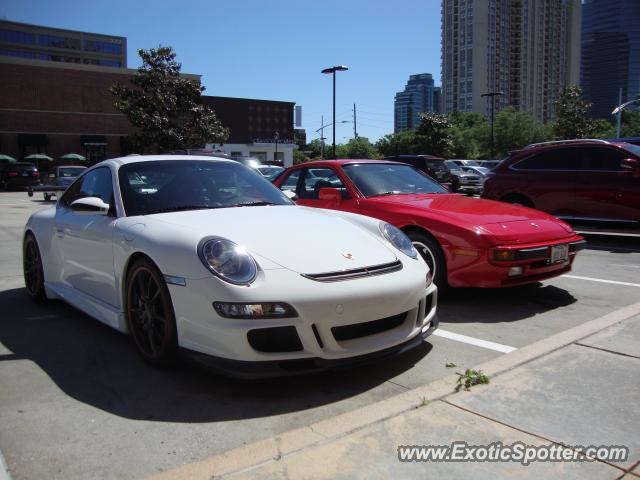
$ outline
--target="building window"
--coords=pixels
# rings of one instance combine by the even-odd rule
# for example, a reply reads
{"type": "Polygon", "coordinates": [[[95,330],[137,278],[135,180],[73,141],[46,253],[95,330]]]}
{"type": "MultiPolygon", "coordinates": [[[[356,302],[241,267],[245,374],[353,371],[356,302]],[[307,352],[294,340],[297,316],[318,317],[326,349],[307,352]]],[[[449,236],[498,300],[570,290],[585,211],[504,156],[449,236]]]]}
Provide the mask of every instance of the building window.
{"type": "Polygon", "coordinates": [[[119,40],[115,43],[108,42],[95,40],[84,40],[84,51],[98,52],[110,54],[119,55],[122,53],[122,46],[119,40]]]}
{"type": "Polygon", "coordinates": [[[35,44],[35,34],[26,32],[23,32],[5,29],[0,29],[0,41],[5,42],[25,44],[35,44]]]}
{"type": "Polygon", "coordinates": [[[8,50],[0,50],[0,55],[5,56],[24,58],[35,58],[35,53],[31,52],[22,51],[8,50]]]}
{"type": "Polygon", "coordinates": [[[81,44],[80,39],[76,38],[63,37],[51,35],[39,35],[39,45],[58,48],[73,49],[79,50],[81,48],[81,44]]]}

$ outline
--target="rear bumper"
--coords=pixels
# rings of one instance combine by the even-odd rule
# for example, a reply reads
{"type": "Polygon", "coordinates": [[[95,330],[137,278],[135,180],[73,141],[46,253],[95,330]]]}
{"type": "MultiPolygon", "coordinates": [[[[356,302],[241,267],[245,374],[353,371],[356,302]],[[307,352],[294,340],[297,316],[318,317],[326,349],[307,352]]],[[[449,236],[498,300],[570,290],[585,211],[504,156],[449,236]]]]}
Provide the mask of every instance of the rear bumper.
{"type": "Polygon", "coordinates": [[[359,356],[339,359],[327,359],[316,357],[297,359],[266,361],[244,361],[227,359],[206,354],[183,348],[182,352],[184,356],[211,369],[216,372],[229,377],[238,378],[253,379],[296,375],[351,368],[400,355],[420,345],[439,325],[438,316],[434,315],[429,322],[424,331],[401,344],[382,350],[359,356]]]}

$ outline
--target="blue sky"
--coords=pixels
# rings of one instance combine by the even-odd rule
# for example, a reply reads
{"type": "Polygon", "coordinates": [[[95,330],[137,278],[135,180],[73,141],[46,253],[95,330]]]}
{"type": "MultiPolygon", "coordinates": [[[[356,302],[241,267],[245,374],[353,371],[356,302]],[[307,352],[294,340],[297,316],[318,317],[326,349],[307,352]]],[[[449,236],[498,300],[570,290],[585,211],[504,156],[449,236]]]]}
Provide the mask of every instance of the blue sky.
{"type": "MultiPolygon", "coordinates": [[[[167,45],[173,46],[184,72],[201,74],[207,95],[292,101],[303,107],[303,124],[309,141],[320,136],[314,132],[320,127],[321,114],[329,124],[332,116],[332,76],[319,73],[323,68],[343,64],[351,70],[337,74],[337,121],[352,120],[353,102],[357,105],[358,134],[374,141],[393,130],[393,100],[395,92],[403,89],[410,74],[432,73],[438,86],[440,82],[440,0],[324,0],[311,2],[303,0],[223,0],[170,2],[165,0],[61,0],[4,0],[0,6],[0,17],[9,20],[69,29],[125,36],[128,40],[128,67],[135,68],[140,64],[136,49],[167,45]]],[[[337,124],[336,143],[344,143],[353,136],[353,124],[337,124]]],[[[324,135],[331,141],[330,129],[324,135]]]]}

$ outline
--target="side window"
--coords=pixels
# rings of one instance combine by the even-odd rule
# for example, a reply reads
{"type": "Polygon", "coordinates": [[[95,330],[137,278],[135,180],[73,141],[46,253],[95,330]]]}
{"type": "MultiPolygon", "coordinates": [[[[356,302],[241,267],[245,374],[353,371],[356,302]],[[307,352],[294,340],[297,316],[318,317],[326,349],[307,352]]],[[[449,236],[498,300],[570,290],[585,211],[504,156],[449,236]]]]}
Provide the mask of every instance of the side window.
{"type": "Polygon", "coordinates": [[[578,148],[562,148],[545,151],[527,158],[515,164],[514,168],[520,170],[544,170],[567,171],[574,171],[580,169],[580,153],[578,148]]]}
{"type": "Polygon", "coordinates": [[[307,168],[303,178],[303,183],[299,193],[298,192],[299,198],[310,199],[319,199],[319,192],[321,188],[337,188],[341,190],[343,198],[348,198],[349,196],[346,188],[335,172],[335,171],[329,168],[307,168]]]}
{"type": "Polygon", "coordinates": [[[99,168],[84,175],[67,190],[61,200],[61,203],[68,207],[74,201],[81,198],[90,197],[96,197],[100,198],[106,203],[113,205],[113,191],[111,173],[108,168],[99,168]]]}
{"type": "Polygon", "coordinates": [[[297,187],[300,176],[302,170],[298,169],[289,174],[280,187],[281,190],[289,190],[297,193],[297,187]]]}
{"type": "Polygon", "coordinates": [[[584,170],[597,171],[622,171],[621,162],[625,158],[623,154],[611,148],[582,148],[582,159],[584,167],[584,170]]]}

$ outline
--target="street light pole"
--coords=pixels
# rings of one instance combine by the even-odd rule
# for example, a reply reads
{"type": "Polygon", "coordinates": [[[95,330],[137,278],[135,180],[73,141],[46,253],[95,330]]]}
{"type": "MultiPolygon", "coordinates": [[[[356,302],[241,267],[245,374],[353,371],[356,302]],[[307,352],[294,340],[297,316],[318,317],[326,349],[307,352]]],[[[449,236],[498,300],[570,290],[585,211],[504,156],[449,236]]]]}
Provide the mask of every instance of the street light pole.
{"type": "Polygon", "coordinates": [[[490,113],[491,133],[490,143],[491,147],[490,148],[491,151],[490,156],[492,160],[494,156],[494,119],[495,101],[495,97],[498,96],[504,95],[504,92],[488,92],[490,93],[481,94],[481,97],[491,97],[491,109],[490,113]]]}
{"type": "Polygon", "coordinates": [[[635,99],[624,103],[620,103],[622,96],[622,89],[620,89],[619,94],[619,105],[610,113],[617,116],[616,129],[616,138],[620,138],[621,132],[621,118],[622,112],[624,108],[631,104],[636,103],[640,103],[640,99],[635,99]]]}
{"type": "Polygon", "coordinates": [[[278,160],[278,147],[279,133],[280,132],[276,131],[274,136],[275,138],[275,146],[274,161],[277,162],[278,160]]]}
{"type": "MultiPolygon", "coordinates": [[[[329,126],[334,125],[334,133],[335,131],[335,122],[332,123],[328,124],[321,123],[321,127],[319,128],[315,131],[316,133],[320,132],[321,150],[321,159],[324,159],[324,140],[326,139],[323,135],[324,128],[329,126]]],[[[345,120],[341,121],[336,123],[350,123],[349,121],[345,120]]],[[[323,116],[321,116],[321,122],[323,122],[323,116]]]]}
{"type": "Polygon", "coordinates": [[[348,66],[340,65],[323,69],[320,73],[327,74],[332,74],[333,78],[333,153],[333,159],[336,159],[335,146],[335,126],[336,122],[335,118],[336,104],[336,71],[344,71],[348,70],[348,66]]]}

